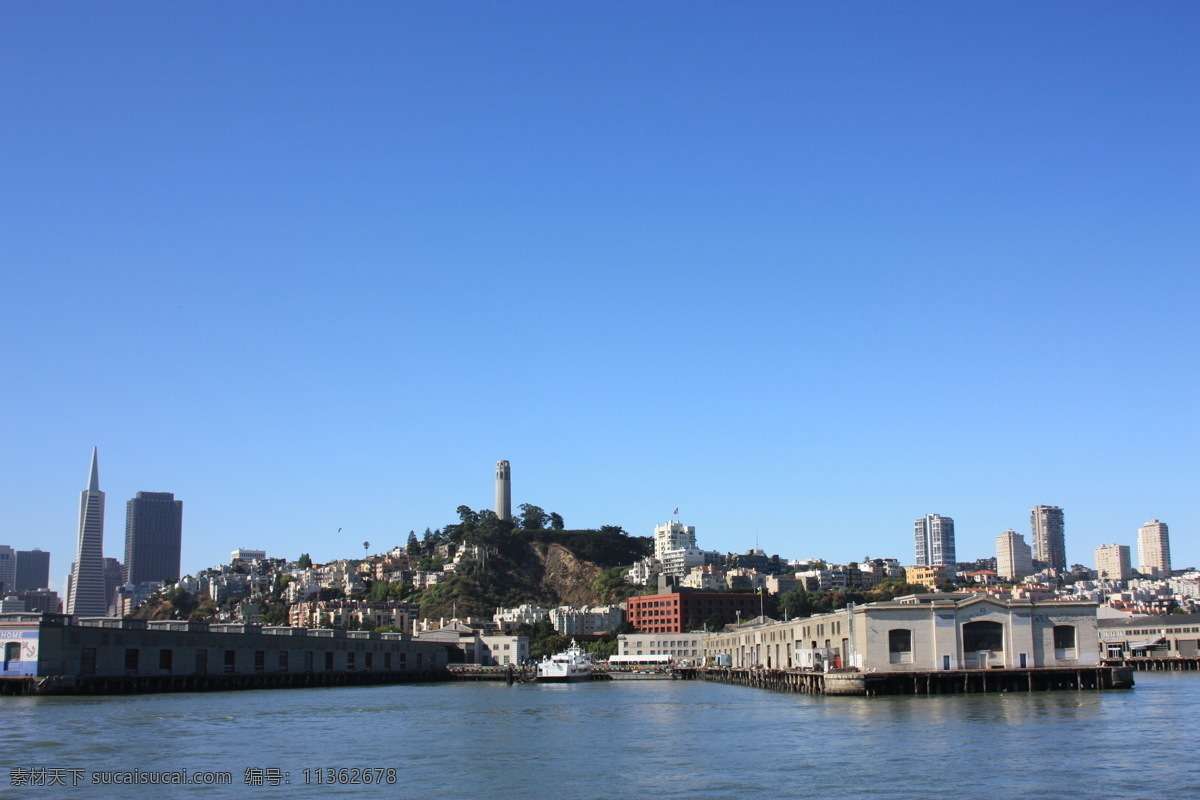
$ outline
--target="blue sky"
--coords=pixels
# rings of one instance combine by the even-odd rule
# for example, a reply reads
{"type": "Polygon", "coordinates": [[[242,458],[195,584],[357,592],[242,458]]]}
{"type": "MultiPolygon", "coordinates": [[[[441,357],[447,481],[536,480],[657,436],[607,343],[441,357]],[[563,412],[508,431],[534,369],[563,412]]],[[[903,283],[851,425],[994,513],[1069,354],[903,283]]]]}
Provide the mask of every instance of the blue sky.
{"type": "Polygon", "coordinates": [[[513,462],[514,503],[535,502],[581,528],[615,523],[641,535],[679,509],[705,547],[851,560],[872,554],[912,560],[911,520],[928,512],[955,517],[960,558],[994,555],[993,537],[1010,527],[1027,534],[1033,505],[1065,508],[1068,560],[1090,564],[1097,544],[1135,543],[1137,527],[1154,517],[1170,524],[1175,566],[1200,564],[1196,414],[1200,231],[1200,6],[1184,3],[655,3],[556,4],[410,3],[7,3],[0,6],[0,356],[5,379],[0,405],[0,543],[51,550],[55,582],[70,568],[91,446],[98,445],[107,509],[106,555],[123,557],[124,503],[138,491],[173,491],[184,503],[184,571],[222,562],[235,546],[324,560],[402,544],[409,531],[453,522],[455,506],[491,507],[494,461],[513,462]]]}

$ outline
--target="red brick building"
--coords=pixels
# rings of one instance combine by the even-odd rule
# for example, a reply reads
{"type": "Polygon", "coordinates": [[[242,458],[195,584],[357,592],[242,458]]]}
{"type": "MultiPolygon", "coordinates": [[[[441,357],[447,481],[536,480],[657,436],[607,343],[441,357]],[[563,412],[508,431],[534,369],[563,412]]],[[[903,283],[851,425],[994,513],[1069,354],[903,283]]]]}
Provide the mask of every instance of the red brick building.
{"type": "Polygon", "coordinates": [[[727,623],[736,623],[738,619],[749,620],[760,615],[760,598],[758,594],[739,593],[707,592],[682,588],[669,593],[632,597],[627,599],[627,619],[639,632],[654,633],[681,633],[689,622],[691,629],[699,630],[713,613],[719,613],[727,623]]]}

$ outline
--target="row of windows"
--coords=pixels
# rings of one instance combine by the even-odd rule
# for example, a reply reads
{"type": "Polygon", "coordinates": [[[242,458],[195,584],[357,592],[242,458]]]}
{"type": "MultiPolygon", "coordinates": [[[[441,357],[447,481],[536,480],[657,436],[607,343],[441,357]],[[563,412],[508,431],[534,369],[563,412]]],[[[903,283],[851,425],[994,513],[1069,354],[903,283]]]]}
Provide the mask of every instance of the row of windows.
{"type": "MultiPolygon", "coordinates": [[[[81,648],[81,675],[96,675],[97,648],[81,648]]],[[[124,655],[124,672],[128,675],[137,675],[140,668],[141,650],[134,648],[127,648],[124,655]]],[[[175,667],[174,650],[165,648],[158,651],[158,674],[173,674],[175,667]]],[[[191,674],[208,675],[209,650],[203,649],[194,652],[194,669],[191,674]]],[[[224,650],[222,668],[224,674],[236,673],[238,650],[224,650]]],[[[253,671],[257,673],[267,672],[267,653],[263,650],[255,650],[253,654],[253,671]]],[[[289,651],[279,651],[276,655],[274,671],[287,672],[289,667],[289,651]]],[[[313,651],[303,651],[304,671],[313,672],[315,655],[313,651]]],[[[353,672],[357,667],[357,653],[346,652],[345,670],[353,672]]],[[[324,671],[334,671],[334,652],[327,650],[324,654],[324,671]]],[[[362,663],[365,670],[375,669],[374,652],[364,653],[362,663]]],[[[388,670],[393,668],[393,653],[383,653],[381,669],[388,670]]],[[[407,653],[397,653],[396,666],[400,669],[407,668],[407,653]]],[[[415,656],[415,665],[418,669],[423,667],[423,654],[418,652],[415,656]]]]}
{"type": "MultiPolygon", "coordinates": [[[[976,621],[964,624],[962,628],[963,650],[967,652],[990,651],[1003,651],[1003,626],[1000,622],[976,621]]],[[[893,629],[888,631],[888,643],[889,653],[908,653],[912,651],[912,631],[908,629],[893,629]]],[[[1072,649],[1076,647],[1075,626],[1059,625],[1053,627],[1053,645],[1055,649],[1072,649]]]]}

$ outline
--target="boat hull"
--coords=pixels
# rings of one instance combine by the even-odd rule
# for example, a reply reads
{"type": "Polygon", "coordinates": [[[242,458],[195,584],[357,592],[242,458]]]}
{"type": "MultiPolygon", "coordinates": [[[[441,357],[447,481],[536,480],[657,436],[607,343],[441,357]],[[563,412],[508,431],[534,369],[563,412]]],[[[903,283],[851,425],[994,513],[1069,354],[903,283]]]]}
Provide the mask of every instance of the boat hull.
{"type": "Polygon", "coordinates": [[[570,683],[591,681],[592,676],[590,672],[586,674],[566,675],[548,675],[546,676],[540,675],[535,679],[540,683],[570,683]]]}

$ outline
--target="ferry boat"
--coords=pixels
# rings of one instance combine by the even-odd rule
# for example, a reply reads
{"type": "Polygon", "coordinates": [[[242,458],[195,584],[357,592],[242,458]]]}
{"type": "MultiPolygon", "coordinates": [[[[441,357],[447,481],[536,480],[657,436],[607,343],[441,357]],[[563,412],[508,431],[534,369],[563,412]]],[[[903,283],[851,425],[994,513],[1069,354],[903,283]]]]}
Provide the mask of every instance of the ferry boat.
{"type": "Polygon", "coordinates": [[[589,655],[572,639],[570,646],[564,652],[546,657],[537,665],[537,682],[565,682],[586,681],[591,679],[593,666],[589,655]]]}

